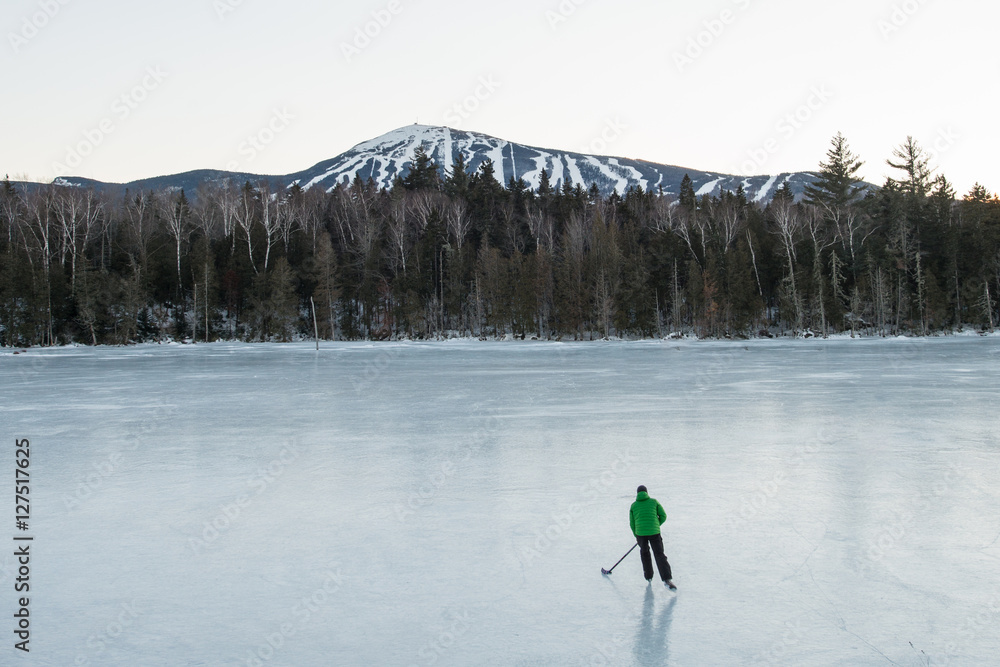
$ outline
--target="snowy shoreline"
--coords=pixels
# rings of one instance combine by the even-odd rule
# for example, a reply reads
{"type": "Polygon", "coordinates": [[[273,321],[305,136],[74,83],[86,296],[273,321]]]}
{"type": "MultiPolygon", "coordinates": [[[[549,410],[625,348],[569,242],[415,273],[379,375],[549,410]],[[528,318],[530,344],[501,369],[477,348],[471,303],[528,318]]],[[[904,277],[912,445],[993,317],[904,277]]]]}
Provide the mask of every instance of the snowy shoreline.
{"type": "MultiPolygon", "coordinates": [[[[742,345],[765,343],[791,342],[800,343],[823,341],[890,341],[895,340],[918,341],[1000,337],[1000,331],[987,332],[965,329],[926,334],[865,335],[842,332],[826,335],[784,335],[722,338],[700,337],[690,334],[677,335],[673,334],[655,338],[621,338],[617,337],[585,339],[521,337],[510,335],[500,338],[453,335],[439,338],[397,338],[385,340],[362,339],[354,340],[319,340],[320,347],[333,345],[390,346],[397,344],[414,344],[425,345],[447,343],[455,344],[488,345],[500,343],[581,344],[621,343],[626,344],[726,343],[742,345]]],[[[75,342],[52,346],[16,347],[0,346],[0,354],[17,354],[33,350],[69,349],[78,348],[107,349],[124,349],[171,346],[184,347],[236,345],[240,347],[271,346],[316,346],[316,340],[308,338],[296,338],[290,341],[247,341],[231,339],[223,339],[207,342],[201,341],[168,339],[161,341],[148,341],[123,345],[91,345],[75,342]]]]}

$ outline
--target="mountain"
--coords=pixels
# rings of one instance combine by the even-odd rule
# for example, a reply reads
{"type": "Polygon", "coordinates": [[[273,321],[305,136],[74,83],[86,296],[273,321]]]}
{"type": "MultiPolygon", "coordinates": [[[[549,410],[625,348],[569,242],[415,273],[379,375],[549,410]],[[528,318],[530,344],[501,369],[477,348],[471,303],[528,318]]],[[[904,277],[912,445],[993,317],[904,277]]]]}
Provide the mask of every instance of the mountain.
{"type": "Polygon", "coordinates": [[[601,156],[527,146],[479,133],[436,126],[410,125],[359,144],[341,154],[303,171],[283,176],[203,170],[139,180],[124,184],[109,184],[82,178],[66,177],[56,180],[61,185],[152,190],[183,188],[192,194],[203,183],[228,179],[238,182],[267,180],[274,187],[298,185],[305,189],[319,187],[328,190],[359,177],[363,180],[372,179],[381,187],[390,187],[397,176],[406,177],[416,148],[421,146],[445,173],[449,171],[456,156],[461,152],[470,171],[477,169],[487,158],[493,161],[496,178],[505,186],[511,177],[523,179],[533,189],[537,188],[542,170],[546,170],[554,188],[567,181],[588,188],[594,182],[604,195],[637,187],[677,195],[684,175],[689,175],[699,196],[729,190],[734,191],[742,184],[749,200],[766,202],[787,182],[798,198],[818,174],[812,172],[784,173],[775,175],[741,176],[692,169],[618,157],[601,156]]]}

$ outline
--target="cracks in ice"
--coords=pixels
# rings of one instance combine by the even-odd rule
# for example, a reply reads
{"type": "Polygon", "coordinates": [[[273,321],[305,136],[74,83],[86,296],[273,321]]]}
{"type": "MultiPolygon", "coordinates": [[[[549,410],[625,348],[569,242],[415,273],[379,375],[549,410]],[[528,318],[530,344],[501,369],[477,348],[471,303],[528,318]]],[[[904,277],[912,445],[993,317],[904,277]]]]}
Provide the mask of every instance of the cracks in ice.
{"type": "MultiPolygon", "coordinates": [[[[898,667],[902,667],[899,663],[895,662],[877,647],[862,636],[848,628],[846,620],[841,613],[838,607],[825,591],[816,579],[815,574],[808,562],[813,554],[810,555],[799,569],[806,568],[816,589],[833,611],[836,619],[836,626],[842,631],[856,638],[882,657],[889,663],[898,667]]],[[[820,548],[817,546],[813,553],[820,548]]]]}
{"type": "Polygon", "coordinates": [[[989,544],[982,548],[981,551],[985,551],[990,549],[994,547],[1000,539],[1000,533],[998,533],[997,537],[989,544]]]}
{"type": "Polygon", "coordinates": [[[920,659],[922,663],[929,666],[930,664],[930,659],[922,649],[918,650],[912,641],[908,643],[917,655],[918,659],[920,659]]]}
{"type": "Polygon", "coordinates": [[[811,578],[815,581],[811,566],[809,566],[809,561],[819,549],[819,545],[815,545],[810,553],[806,557],[804,561],[790,574],[781,580],[784,582],[794,578],[801,572],[803,568],[807,569],[811,578]]]}
{"type": "Polygon", "coordinates": [[[837,619],[837,627],[842,631],[856,638],[882,657],[889,663],[898,667],[902,667],[901,665],[890,658],[877,647],[859,634],[849,629],[845,620],[836,606],[819,586],[813,578],[817,588],[833,609],[837,619]]]}
{"type": "Polygon", "coordinates": [[[847,629],[846,624],[841,628],[849,634],[855,637],[881,656],[889,663],[898,667],[902,667],[899,663],[895,662],[867,640],[856,633],[847,629]]]}
{"type": "MultiPolygon", "coordinates": [[[[782,581],[787,581],[795,577],[801,572],[803,568],[807,568],[812,578],[812,571],[808,564],[811,559],[820,548],[822,539],[815,543],[805,536],[794,523],[784,515],[785,520],[795,533],[807,544],[812,547],[812,549],[801,564],[789,575],[785,577],[782,581]]],[[[823,535],[825,536],[828,530],[828,525],[823,522],[823,535]]]]}
{"type": "MultiPolygon", "coordinates": [[[[820,547],[819,543],[813,544],[794,524],[790,524],[794,532],[804,541],[812,546],[812,550],[793,574],[786,577],[785,581],[795,576],[805,568],[815,588],[833,611],[836,619],[836,626],[842,631],[856,638],[882,657],[889,663],[898,667],[902,667],[865,638],[848,628],[845,620],[838,607],[825,591],[816,579],[815,573],[809,563],[820,547]]],[[[824,536],[828,527],[824,523],[824,536]]]]}

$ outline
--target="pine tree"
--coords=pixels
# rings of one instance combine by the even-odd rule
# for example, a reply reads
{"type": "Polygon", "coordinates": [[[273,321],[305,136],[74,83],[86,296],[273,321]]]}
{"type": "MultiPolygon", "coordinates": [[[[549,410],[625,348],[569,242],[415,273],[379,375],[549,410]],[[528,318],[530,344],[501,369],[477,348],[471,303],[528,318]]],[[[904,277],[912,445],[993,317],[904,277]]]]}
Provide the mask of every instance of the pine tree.
{"type": "Polygon", "coordinates": [[[551,196],[553,192],[548,173],[545,169],[542,169],[540,176],[539,185],[536,193],[541,197],[544,198],[551,196]]]}
{"type": "Polygon", "coordinates": [[[910,197],[923,197],[927,195],[930,185],[930,176],[933,170],[928,166],[930,158],[910,135],[903,144],[894,149],[893,155],[898,161],[887,160],[888,165],[905,173],[905,179],[893,182],[899,183],[903,192],[910,197]]]}
{"type": "Polygon", "coordinates": [[[858,172],[864,163],[851,152],[843,135],[839,132],[831,141],[832,146],[827,153],[828,162],[820,162],[819,178],[812,184],[805,186],[805,198],[807,202],[820,206],[828,210],[847,207],[858,202],[865,189],[858,176],[858,172]]]}
{"type": "Polygon", "coordinates": [[[588,191],[588,204],[594,205],[600,202],[601,198],[600,191],[596,182],[592,182],[590,189],[588,191]]]}
{"type": "Polygon", "coordinates": [[[780,201],[787,202],[790,204],[794,202],[794,194],[791,188],[789,181],[786,180],[778,191],[773,195],[772,200],[775,201],[780,201]]]}
{"type": "Polygon", "coordinates": [[[970,191],[965,197],[966,201],[982,204],[986,204],[991,199],[988,191],[984,186],[977,182],[976,182],[970,191]]]}
{"type": "Polygon", "coordinates": [[[679,204],[685,209],[692,213],[696,211],[697,201],[696,194],[694,189],[692,179],[685,173],[680,185],[679,196],[679,204]]]}
{"type": "Polygon", "coordinates": [[[465,198],[468,193],[469,181],[470,177],[468,172],[464,154],[459,150],[452,163],[451,172],[445,180],[444,187],[446,193],[453,198],[465,198]]]}
{"type": "Polygon", "coordinates": [[[440,176],[437,165],[427,153],[422,144],[415,149],[414,157],[410,164],[410,170],[406,177],[402,179],[402,184],[407,190],[438,189],[440,185],[440,176]]]}
{"type": "Polygon", "coordinates": [[[573,180],[571,175],[567,173],[561,187],[561,192],[563,197],[567,200],[573,198],[574,194],[574,187],[573,180]]]}

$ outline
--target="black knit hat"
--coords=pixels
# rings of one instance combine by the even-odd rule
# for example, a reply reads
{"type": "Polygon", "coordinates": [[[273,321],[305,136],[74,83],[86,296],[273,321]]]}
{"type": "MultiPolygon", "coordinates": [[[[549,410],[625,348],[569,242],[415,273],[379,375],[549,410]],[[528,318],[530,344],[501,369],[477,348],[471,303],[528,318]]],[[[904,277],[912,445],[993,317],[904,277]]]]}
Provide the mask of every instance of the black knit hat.
{"type": "Polygon", "coordinates": [[[648,491],[645,485],[639,485],[637,489],[637,493],[645,492],[649,492],[648,491]]]}

